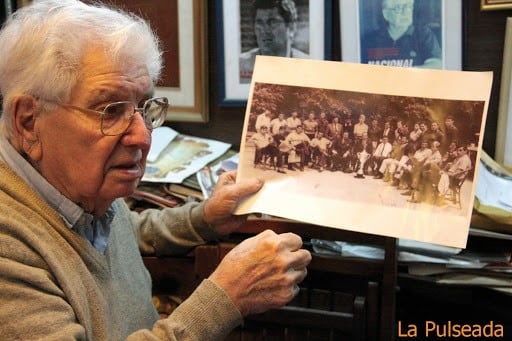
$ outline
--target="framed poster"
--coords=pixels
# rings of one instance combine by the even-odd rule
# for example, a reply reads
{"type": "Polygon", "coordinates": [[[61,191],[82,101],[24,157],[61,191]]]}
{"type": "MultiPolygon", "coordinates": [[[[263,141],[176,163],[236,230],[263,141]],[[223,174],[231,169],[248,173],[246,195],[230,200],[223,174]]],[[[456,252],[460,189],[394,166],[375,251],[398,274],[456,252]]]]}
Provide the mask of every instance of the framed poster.
{"type": "Polygon", "coordinates": [[[340,21],[342,60],[349,62],[405,67],[419,67],[437,69],[462,70],[462,6],[460,0],[413,0],[403,1],[391,0],[384,3],[383,0],[342,0],[340,4],[340,21]]]}
{"type": "Polygon", "coordinates": [[[151,26],[161,40],[164,53],[164,67],[161,79],[156,88],[155,95],[168,97],[170,102],[167,120],[172,121],[203,122],[208,121],[207,84],[207,3],[200,0],[155,0],[150,2],[141,0],[112,0],[113,3],[148,20],[151,26]]]}
{"type": "Polygon", "coordinates": [[[249,0],[216,0],[216,13],[219,20],[217,38],[218,45],[219,85],[219,96],[221,105],[232,106],[243,106],[247,101],[254,61],[256,55],[275,55],[296,58],[319,59],[328,59],[331,53],[330,36],[332,11],[330,1],[296,0],[280,1],[282,8],[270,7],[271,1],[255,1],[256,5],[253,9],[249,0]]]}
{"type": "Polygon", "coordinates": [[[481,0],[481,10],[499,10],[512,9],[512,1],[508,0],[481,0]]]}

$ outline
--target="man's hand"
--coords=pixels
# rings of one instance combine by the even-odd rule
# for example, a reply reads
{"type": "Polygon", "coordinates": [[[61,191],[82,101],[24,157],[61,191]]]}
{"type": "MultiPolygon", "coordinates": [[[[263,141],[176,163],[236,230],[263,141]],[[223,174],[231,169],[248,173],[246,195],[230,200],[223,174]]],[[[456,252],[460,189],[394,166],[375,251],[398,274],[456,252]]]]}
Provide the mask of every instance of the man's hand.
{"type": "Polygon", "coordinates": [[[209,279],[224,289],[244,316],[259,313],[282,306],[289,302],[299,291],[298,285],[307,275],[307,266],[311,260],[311,255],[309,251],[302,249],[302,240],[297,234],[289,233],[277,234],[270,230],[266,230],[254,237],[245,240],[227,254],[214,272],[210,275],[209,279]]]}
{"type": "Polygon", "coordinates": [[[213,226],[218,233],[223,234],[228,234],[236,230],[245,222],[247,217],[243,215],[237,216],[232,214],[241,199],[260,190],[264,182],[260,179],[252,179],[242,182],[236,183],[236,171],[231,171],[221,174],[211,197],[205,202],[203,219],[207,223],[213,226]]]}

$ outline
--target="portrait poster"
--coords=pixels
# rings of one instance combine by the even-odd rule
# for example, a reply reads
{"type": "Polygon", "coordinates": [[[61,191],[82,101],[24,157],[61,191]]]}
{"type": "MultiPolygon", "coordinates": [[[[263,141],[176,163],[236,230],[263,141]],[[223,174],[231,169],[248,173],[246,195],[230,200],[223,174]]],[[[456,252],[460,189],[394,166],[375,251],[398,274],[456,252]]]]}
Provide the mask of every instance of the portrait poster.
{"type": "MultiPolygon", "coordinates": [[[[478,165],[492,81],[492,73],[418,69],[328,61],[319,61],[262,56],[258,56],[253,75],[242,135],[237,181],[257,177],[264,179],[266,183],[259,192],[243,201],[237,209],[236,214],[259,213],[334,228],[414,240],[455,247],[465,247],[473,205],[478,165]],[[329,123],[340,117],[352,145],[348,150],[345,168],[335,168],[333,161],[346,154],[341,151],[335,155],[333,144],[319,142],[320,134],[316,133],[312,139],[301,139],[298,145],[296,135],[309,125],[307,116],[319,117],[324,112],[329,123]],[[392,148],[402,148],[402,155],[389,154],[372,168],[369,159],[378,160],[378,145],[386,140],[379,134],[373,146],[373,140],[369,140],[370,130],[358,137],[355,126],[364,115],[369,125],[375,120],[380,127],[389,126],[394,133],[398,133],[392,148]],[[260,124],[258,136],[256,130],[261,115],[270,113],[270,122],[281,112],[286,120],[294,112],[298,112],[302,128],[297,127],[284,132],[285,139],[274,145],[270,139],[266,146],[260,137],[268,127],[260,124]],[[427,167],[426,156],[419,160],[416,153],[431,148],[428,157],[438,150],[441,157],[455,153],[449,162],[433,161],[427,167]],[[392,174],[389,167],[382,171],[391,177],[387,180],[378,174],[386,158],[398,160],[392,174]],[[428,127],[423,132],[424,139],[412,133],[417,125],[428,127]],[[444,134],[434,134],[434,122],[444,130],[444,134]],[[462,164],[464,173],[456,171],[462,164]],[[454,136],[453,121],[458,129],[454,136]],[[403,127],[408,125],[412,129],[403,131],[403,127]]],[[[385,138],[393,139],[392,133],[385,138]]]]}
{"type": "Polygon", "coordinates": [[[342,43],[342,61],[392,66],[458,70],[462,69],[462,10],[460,0],[392,0],[388,1],[378,0],[349,0],[340,2],[340,16],[342,43]]]}
{"type": "Polygon", "coordinates": [[[258,44],[275,44],[279,40],[286,40],[289,45],[289,53],[288,57],[299,58],[325,59],[329,49],[330,36],[326,35],[325,27],[329,27],[331,13],[328,1],[294,0],[289,1],[295,9],[296,20],[289,30],[284,29],[285,25],[276,23],[276,19],[268,17],[256,19],[251,7],[252,1],[238,0],[217,0],[217,4],[220,21],[219,38],[219,74],[221,102],[225,104],[234,103],[242,103],[247,100],[254,63],[255,55],[265,54],[264,49],[258,44]]]}

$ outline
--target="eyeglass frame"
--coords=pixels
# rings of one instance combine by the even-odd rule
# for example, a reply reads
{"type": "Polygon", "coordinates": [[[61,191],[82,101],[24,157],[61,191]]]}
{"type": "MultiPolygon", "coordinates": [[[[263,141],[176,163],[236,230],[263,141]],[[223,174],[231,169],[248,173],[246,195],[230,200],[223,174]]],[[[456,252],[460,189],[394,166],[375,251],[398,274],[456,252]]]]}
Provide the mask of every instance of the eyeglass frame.
{"type": "MultiPolygon", "coordinates": [[[[98,114],[100,117],[100,130],[103,135],[108,136],[118,136],[124,134],[128,129],[136,113],[139,112],[143,118],[146,128],[150,131],[162,125],[165,119],[169,105],[169,101],[167,97],[153,97],[145,100],[142,107],[138,107],[130,101],[123,101],[113,102],[106,105],[102,112],[93,109],[85,108],[65,103],[61,103],[56,101],[39,98],[36,100],[43,101],[63,107],[80,111],[85,113],[98,114]],[[106,133],[104,127],[104,116],[107,115],[106,110],[110,107],[118,104],[129,104],[133,106],[133,113],[130,113],[127,118],[128,122],[127,127],[118,133],[106,133]],[[146,110],[147,104],[156,100],[162,101],[164,105],[161,106],[161,110],[157,120],[151,122],[149,126],[147,120],[148,116],[146,110]]],[[[125,111],[124,115],[126,115],[125,111]]]]}

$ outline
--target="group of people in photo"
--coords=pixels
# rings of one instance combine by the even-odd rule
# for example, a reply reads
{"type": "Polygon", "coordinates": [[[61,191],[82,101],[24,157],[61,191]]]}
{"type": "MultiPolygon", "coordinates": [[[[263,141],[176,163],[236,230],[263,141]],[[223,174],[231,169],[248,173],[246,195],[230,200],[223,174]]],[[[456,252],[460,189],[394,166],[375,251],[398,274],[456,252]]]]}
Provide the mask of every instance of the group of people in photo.
{"type": "Polygon", "coordinates": [[[458,129],[452,116],[445,116],[442,122],[431,120],[409,122],[399,119],[387,119],[372,114],[368,125],[366,113],[360,113],[354,118],[313,110],[304,115],[296,111],[286,114],[281,112],[276,115],[268,109],[254,116],[251,126],[252,133],[247,140],[255,147],[254,160],[254,167],[283,173],[308,170],[350,173],[356,179],[372,178],[386,182],[400,190],[401,194],[409,196],[408,201],[416,203],[425,202],[444,205],[446,199],[460,204],[460,187],[470,174],[473,167],[468,148],[468,139],[461,137],[458,129]]]}

